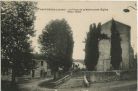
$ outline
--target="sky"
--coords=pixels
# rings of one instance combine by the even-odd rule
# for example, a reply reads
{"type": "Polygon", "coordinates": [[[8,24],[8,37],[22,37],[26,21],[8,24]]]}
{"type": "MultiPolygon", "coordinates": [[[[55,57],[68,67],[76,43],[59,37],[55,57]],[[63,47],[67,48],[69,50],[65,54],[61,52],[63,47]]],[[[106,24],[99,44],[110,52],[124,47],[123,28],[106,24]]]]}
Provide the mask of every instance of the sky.
{"type": "Polygon", "coordinates": [[[52,20],[59,19],[63,19],[63,18],[67,21],[70,26],[73,33],[74,44],[73,53],[73,58],[76,59],[84,59],[85,57],[85,52],[83,51],[85,47],[85,43],[82,42],[86,39],[86,34],[89,30],[89,25],[93,23],[99,24],[97,23],[101,22],[102,24],[112,19],[113,18],[117,21],[121,22],[130,26],[131,26],[131,43],[134,50],[136,53],[136,39],[137,25],[136,10],[129,8],[131,12],[127,13],[123,12],[123,9],[127,8],[129,6],[134,6],[132,7],[136,8],[136,2],[132,1],[90,1],[85,2],[83,1],[77,2],[79,1],[74,2],[69,1],[67,2],[63,1],[61,2],[43,1],[39,1],[37,5],[38,9],[35,14],[36,18],[35,23],[34,21],[36,33],[35,34],[36,36],[32,38],[32,47],[34,48],[34,52],[39,52],[40,50],[38,49],[42,46],[38,43],[38,38],[45,26],[52,20]],[[88,11],[74,12],[69,12],[68,13],[69,9],[92,9],[88,11]],[[65,11],[56,11],[50,10],[52,11],[46,10],[50,8],[53,9],[65,9],[65,11]]]}

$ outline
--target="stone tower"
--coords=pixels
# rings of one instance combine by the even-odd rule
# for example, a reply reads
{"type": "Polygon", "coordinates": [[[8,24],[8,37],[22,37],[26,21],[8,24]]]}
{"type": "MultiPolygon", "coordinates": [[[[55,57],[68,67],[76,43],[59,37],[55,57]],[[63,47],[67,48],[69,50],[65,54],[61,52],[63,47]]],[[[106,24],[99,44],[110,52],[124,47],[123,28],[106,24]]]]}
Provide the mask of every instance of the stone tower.
{"type": "MultiPolygon", "coordinates": [[[[105,34],[108,38],[107,39],[103,39],[99,41],[99,52],[100,54],[97,66],[96,67],[97,71],[107,71],[112,69],[112,66],[110,62],[111,62],[110,50],[111,48],[111,28],[113,20],[113,19],[103,24],[102,27],[101,34],[105,34]]],[[[123,70],[128,70],[130,66],[130,50],[131,46],[130,41],[130,31],[131,27],[127,25],[122,23],[115,20],[114,20],[116,25],[116,29],[117,29],[120,35],[121,39],[122,56],[122,61],[120,65],[120,68],[118,69],[123,70]]]]}

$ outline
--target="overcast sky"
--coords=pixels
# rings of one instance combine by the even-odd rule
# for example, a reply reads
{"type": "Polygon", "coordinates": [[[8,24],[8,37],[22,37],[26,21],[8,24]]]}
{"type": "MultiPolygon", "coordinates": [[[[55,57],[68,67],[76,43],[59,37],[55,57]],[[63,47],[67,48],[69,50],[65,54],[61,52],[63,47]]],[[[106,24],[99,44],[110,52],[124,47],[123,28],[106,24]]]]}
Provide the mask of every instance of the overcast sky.
{"type": "Polygon", "coordinates": [[[132,6],[136,8],[135,3],[137,3],[133,1],[129,2],[128,1],[122,2],[123,1],[116,2],[110,1],[112,2],[107,1],[97,2],[91,1],[93,2],[50,2],[40,1],[42,2],[38,2],[38,8],[43,9],[51,8],[64,9],[73,9],[71,8],[80,9],[106,9],[106,11],[98,10],[84,11],[80,13],[69,13],[66,11],[56,11],[38,10],[36,13],[35,28],[36,32],[36,36],[32,38],[33,42],[32,45],[34,49],[34,51],[39,52],[39,43],[37,42],[38,38],[38,37],[42,32],[43,29],[51,20],[60,19],[64,18],[68,23],[70,25],[73,32],[74,45],[73,56],[74,59],[84,59],[85,55],[84,51],[82,50],[85,48],[85,44],[81,41],[84,41],[86,37],[86,32],[90,31],[89,30],[89,25],[93,23],[96,23],[101,22],[102,24],[112,19],[113,18],[118,21],[128,25],[131,26],[131,43],[134,49],[136,50],[136,21],[137,23],[136,16],[136,12],[134,9],[130,8],[131,11],[129,13],[125,13],[124,14],[123,9],[129,6],[132,6]]]}

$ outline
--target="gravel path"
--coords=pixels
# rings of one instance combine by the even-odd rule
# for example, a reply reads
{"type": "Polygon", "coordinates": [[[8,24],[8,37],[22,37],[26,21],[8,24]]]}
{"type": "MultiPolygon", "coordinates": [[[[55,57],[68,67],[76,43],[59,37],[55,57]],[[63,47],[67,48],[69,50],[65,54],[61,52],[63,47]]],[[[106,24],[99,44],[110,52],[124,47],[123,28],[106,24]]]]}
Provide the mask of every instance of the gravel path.
{"type": "Polygon", "coordinates": [[[123,90],[121,91],[136,91],[137,83],[137,81],[135,80],[131,80],[117,81],[103,83],[99,83],[91,84],[89,88],[84,87],[83,82],[83,80],[81,79],[74,79],[76,78],[72,79],[74,78],[71,79],[67,82],[63,84],[60,86],[59,87],[60,90],[64,89],[68,89],[69,88],[73,91],[83,91],[84,90],[85,91],[87,89],[89,91],[93,91],[91,90],[96,91],[104,91],[104,89],[108,91],[113,90],[114,91],[114,89],[117,89],[116,91],[120,91],[123,90]],[[76,89],[81,89],[79,90],[74,90],[76,89]],[[120,89],[122,89],[120,90],[119,89],[120,89]]]}
{"type": "Polygon", "coordinates": [[[128,81],[116,81],[104,83],[100,83],[90,84],[92,85],[88,88],[85,88],[83,85],[83,81],[81,79],[77,79],[71,78],[71,79],[60,86],[59,85],[58,89],[52,89],[41,87],[38,85],[41,83],[50,80],[48,79],[35,80],[29,83],[21,84],[19,84],[20,89],[22,89],[19,91],[136,91],[137,83],[136,79],[134,82],[134,80],[128,81]]]}

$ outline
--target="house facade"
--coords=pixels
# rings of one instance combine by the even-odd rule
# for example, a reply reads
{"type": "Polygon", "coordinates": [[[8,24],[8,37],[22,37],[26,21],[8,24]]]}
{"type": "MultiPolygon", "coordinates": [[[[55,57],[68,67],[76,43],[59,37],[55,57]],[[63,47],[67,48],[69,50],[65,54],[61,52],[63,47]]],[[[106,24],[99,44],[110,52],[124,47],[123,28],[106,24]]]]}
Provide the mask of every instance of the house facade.
{"type": "Polygon", "coordinates": [[[49,68],[47,63],[46,60],[38,59],[33,59],[35,63],[35,67],[32,71],[32,75],[34,75],[34,77],[46,77],[51,76],[51,72],[50,68],[49,68]]]}

